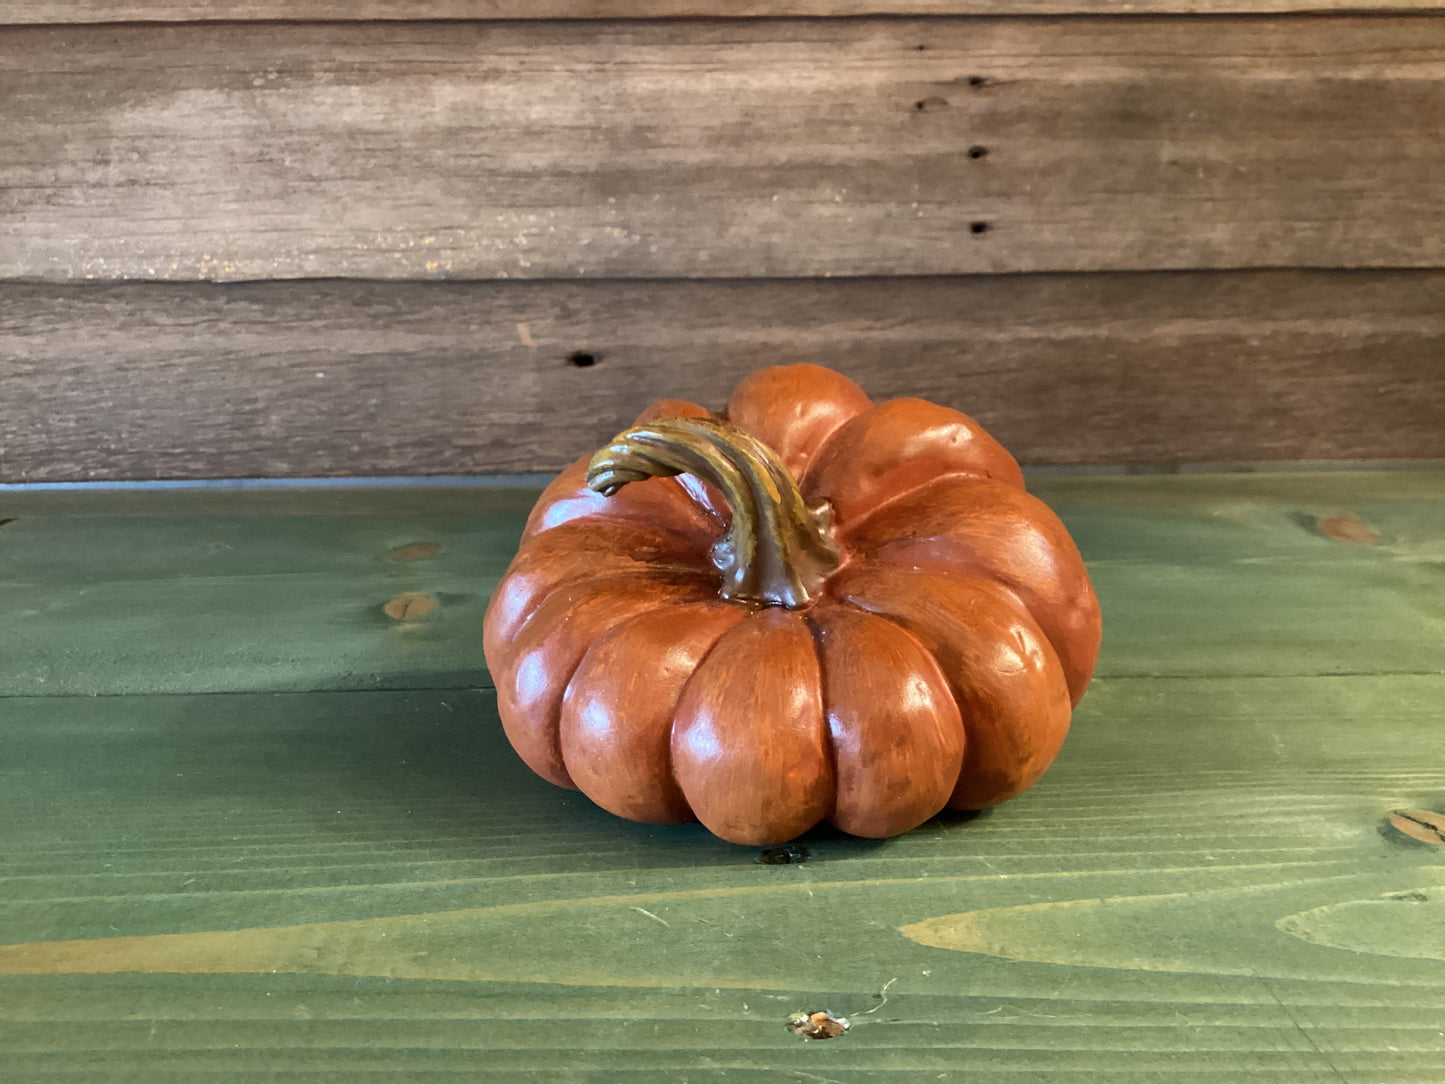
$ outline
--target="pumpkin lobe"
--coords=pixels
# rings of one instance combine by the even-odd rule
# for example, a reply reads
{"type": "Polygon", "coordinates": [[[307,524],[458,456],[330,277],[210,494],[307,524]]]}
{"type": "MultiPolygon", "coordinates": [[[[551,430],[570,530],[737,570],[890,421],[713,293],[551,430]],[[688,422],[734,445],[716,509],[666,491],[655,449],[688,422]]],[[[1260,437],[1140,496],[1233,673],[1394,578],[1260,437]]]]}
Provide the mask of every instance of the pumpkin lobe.
{"type": "Polygon", "coordinates": [[[1036,623],[1015,596],[992,581],[958,574],[901,570],[867,562],[852,568],[832,584],[839,598],[905,627],[935,657],[958,705],[967,737],[961,770],[948,806],[957,809],[978,809],[1005,801],[1030,787],[1054,760],[1068,731],[1071,709],[1067,685],[1058,659],[1036,623]]]}
{"type": "Polygon", "coordinates": [[[620,624],[591,645],[565,689],[560,722],[560,742],[565,767],[573,782],[596,804],[618,816],[650,823],[677,823],[693,819],[690,808],[671,774],[670,745],[674,712],[683,687],[721,635],[748,615],[746,611],[716,599],[647,611],[620,624]]]}
{"type": "Polygon", "coordinates": [[[673,776],[699,822],[720,838],[743,845],[764,846],[790,841],[830,814],[833,806],[835,774],[826,732],[818,657],[811,630],[803,616],[776,607],[751,614],[721,636],[682,690],[671,729],[671,755],[673,776]]]}
{"type": "Polygon", "coordinates": [[[948,803],[959,777],[965,749],[964,723],[940,666],[924,645],[899,624],[845,604],[825,599],[807,615],[818,643],[822,674],[824,707],[837,776],[835,807],[829,821],[849,834],[880,839],[908,831],[937,814],[948,803]]]}
{"type": "Polygon", "coordinates": [[[884,504],[864,519],[847,523],[843,534],[850,551],[860,558],[901,569],[943,574],[983,575],[1007,588],[1023,602],[1052,645],[1068,679],[1072,703],[1077,704],[1089,684],[1101,643],[1100,609],[1078,549],[1061,521],[1042,501],[1009,484],[987,479],[950,474],[884,504]]]}

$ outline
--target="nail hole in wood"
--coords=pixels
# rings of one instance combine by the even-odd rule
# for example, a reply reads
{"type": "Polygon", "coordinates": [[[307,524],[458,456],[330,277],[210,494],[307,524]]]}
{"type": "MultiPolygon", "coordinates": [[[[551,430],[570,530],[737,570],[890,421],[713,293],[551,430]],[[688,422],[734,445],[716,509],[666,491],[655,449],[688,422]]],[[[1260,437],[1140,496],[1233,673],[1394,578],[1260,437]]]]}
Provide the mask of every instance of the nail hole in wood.
{"type": "Polygon", "coordinates": [[[595,366],[600,359],[599,355],[590,352],[582,351],[577,351],[569,355],[567,359],[572,366],[580,368],[587,368],[595,366]]]}
{"type": "Polygon", "coordinates": [[[990,224],[985,221],[975,221],[970,224],[970,231],[975,235],[981,235],[987,233],[991,228],[990,224]]]}
{"type": "Polygon", "coordinates": [[[968,156],[972,159],[980,159],[986,157],[989,153],[988,148],[981,145],[974,145],[969,148],[967,152],[968,156]]]}
{"type": "Polygon", "coordinates": [[[988,80],[985,76],[975,75],[968,78],[968,85],[972,87],[982,87],[988,84],[988,80]]]}

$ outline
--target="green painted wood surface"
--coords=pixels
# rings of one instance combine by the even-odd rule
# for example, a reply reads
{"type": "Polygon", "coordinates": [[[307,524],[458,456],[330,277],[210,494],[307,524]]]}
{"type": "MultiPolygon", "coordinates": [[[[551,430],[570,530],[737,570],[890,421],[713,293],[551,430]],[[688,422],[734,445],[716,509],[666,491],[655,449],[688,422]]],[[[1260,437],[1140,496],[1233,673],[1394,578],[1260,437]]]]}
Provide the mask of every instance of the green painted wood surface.
{"type": "Polygon", "coordinates": [[[520,525],[519,497],[473,492],[223,495],[0,494],[0,568],[0,1079],[730,1081],[1139,1080],[1430,1082],[1445,1078],[1445,849],[1410,840],[1385,824],[1392,809],[1445,809],[1445,476],[1437,472],[1042,479],[1037,486],[1067,518],[1095,572],[1109,627],[1103,665],[1057,765],[1033,791],[977,820],[946,817],[885,843],[814,832],[806,864],[770,865],[691,826],[660,828],[623,823],[526,773],[501,738],[475,641],[480,610],[520,525]],[[782,1027],[789,1013],[821,1007],[855,1024],[841,1040],[805,1043],[782,1027]],[[435,595],[436,615],[404,629],[379,608],[403,590],[435,595]],[[397,562],[389,554],[412,542],[438,542],[434,557],[397,562]],[[1331,524],[1348,514],[1375,534],[1331,524]]]}
{"type": "MultiPolygon", "coordinates": [[[[533,492],[439,489],[388,496],[387,491],[248,494],[248,514],[233,514],[225,494],[168,493],[0,495],[0,558],[1,695],[46,695],[469,687],[488,683],[476,638],[486,600],[511,555],[533,492]],[[382,608],[404,591],[430,595],[439,606],[421,622],[397,623],[382,608]],[[434,557],[398,563],[391,550],[418,541],[438,544],[434,557]]],[[[1105,676],[1439,672],[1445,633],[1445,595],[1438,589],[1445,552],[1445,473],[1362,471],[1298,475],[1045,477],[1033,488],[1057,506],[1082,549],[1108,610],[1107,642],[1098,673],[1105,676]],[[1348,512],[1380,534],[1378,546],[1335,541],[1319,532],[1319,520],[1348,512]]]]}

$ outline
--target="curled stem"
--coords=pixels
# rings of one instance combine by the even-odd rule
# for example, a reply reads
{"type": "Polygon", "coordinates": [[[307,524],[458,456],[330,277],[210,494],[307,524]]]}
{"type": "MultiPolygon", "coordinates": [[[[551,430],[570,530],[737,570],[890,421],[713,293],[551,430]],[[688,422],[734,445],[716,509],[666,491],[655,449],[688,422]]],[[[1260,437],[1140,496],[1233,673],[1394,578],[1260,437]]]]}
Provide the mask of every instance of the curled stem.
{"type": "Polygon", "coordinates": [[[839,550],[831,535],[832,511],[826,501],[806,503],[794,479],[775,452],[745,430],[716,419],[678,418],[655,421],[628,429],[592,457],[586,477],[590,488],[609,496],[625,485],[648,478],[690,474],[719,489],[732,513],[728,531],[713,544],[712,560],[723,576],[721,596],[740,603],[800,608],[815,598],[840,561],[839,550]]]}

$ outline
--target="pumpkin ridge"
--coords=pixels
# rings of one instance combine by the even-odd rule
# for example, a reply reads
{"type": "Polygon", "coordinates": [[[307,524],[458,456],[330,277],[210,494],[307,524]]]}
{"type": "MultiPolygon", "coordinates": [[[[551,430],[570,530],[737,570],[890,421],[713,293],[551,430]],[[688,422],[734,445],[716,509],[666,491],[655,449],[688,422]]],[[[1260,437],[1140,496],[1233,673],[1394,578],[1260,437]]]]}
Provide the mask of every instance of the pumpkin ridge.
{"type": "Polygon", "coordinates": [[[821,640],[821,630],[812,612],[801,614],[810,633],[816,660],[819,684],[819,696],[822,714],[823,743],[832,782],[832,796],[827,811],[820,820],[832,823],[837,811],[838,793],[838,755],[829,720],[828,672],[826,657],[821,640]]]}
{"type": "MultiPolygon", "coordinates": [[[[872,610],[845,596],[836,596],[834,600],[837,604],[851,608],[886,622],[919,643],[920,647],[942,668],[942,664],[933,651],[901,620],[892,614],[872,610]]],[[[963,720],[965,756],[968,742],[967,727],[967,718],[964,713],[964,705],[959,702],[957,693],[945,675],[945,691],[963,720]]],[[[962,775],[962,765],[957,775],[962,775]]],[[[956,775],[954,785],[958,784],[956,775]]]]}
{"type": "Polygon", "coordinates": [[[484,618],[484,643],[495,646],[520,633],[529,616],[555,591],[583,579],[602,579],[622,575],[702,576],[711,582],[716,572],[697,538],[634,521],[600,518],[589,524],[587,519],[573,520],[538,535],[520,548],[490,594],[484,618]],[[569,555],[579,553],[590,556],[558,576],[549,578],[555,561],[553,550],[560,545],[569,555]],[[644,551],[651,549],[665,554],[665,559],[650,560],[644,551]]]}
{"type": "Polygon", "coordinates": [[[854,522],[867,517],[888,501],[952,474],[997,481],[1021,490],[1026,487],[1017,461],[976,420],[960,411],[908,395],[879,402],[834,430],[820,447],[800,482],[805,492],[834,502],[840,520],[854,522]]]}
{"type": "MultiPolygon", "coordinates": [[[[699,819],[678,778],[673,751],[674,736],[677,723],[677,708],[682,703],[690,685],[696,680],[698,674],[717,649],[723,637],[730,629],[725,629],[707,648],[698,658],[695,665],[680,689],[671,709],[671,716],[668,727],[668,749],[666,761],[669,778],[682,795],[690,816],[695,820],[699,819]]],[[[745,612],[738,624],[742,624],[756,616],[758,611],[745,612]]]]}
{"type": "Polygon", "coordinates": [[[1071,701],[1076,706],[1086,690],[1096,662],[1101,636],[1098,602],[1076,544],[1055,512],[1036,496],[997,480],[957,474],[942,476],[909,493],[901,494],[859,520],[844,524],[839,534],[847,547],[870,563],[899,569],[944,571],[972,565],[982,570],[985,579],[1012,590],[1045,633],[1068,677],[1071,701]],[[928,519],[951,500],[966,496],[974,486],[979,497],[976,513],[965,506],[953,510],[954,519],[925,529],[911,518],[928,519]],[[902,517],[897,515],[900,501],[916,502],[902,517]],[[979,532],[972,527],[989,523],[1001,530],[979,532]],[[1033,553],[1034,569],[1016,559],[1033,553]],[[994,541],[992,548],[979,549],[976,543],[994,541]]]}
{"type": "Polygon", "coordinates": [[[559,717],[559,741],[564,766],[580,790],[600,807],[616,815],[654,823],[678,823],[697,819],[671,768],[671,734],[677,707],[687,683],[724,633],[747,616],[745,612],[714,598],[661,605],[630,616],[591,643],[567,681],[559,717]],[[688,652],[684,659],[662,659],[661,644],[688,652]],[[631,664],[648,673],[641,687],[627,679],[631,664]],[[676,680],[679,664],[687,669],[680,681],[676,680]],[[692,650],[706,638],[701,651],[692,650]]]}
{"type": "Polygon", "coordinates": [[[530,612],[517,627],[511,639],[516,640],[526,632],[535,617],[542,611],[546,604],[558,591],[583,581],[600,585],[619,579],[634,579],[645,581],[655,578],[669,580],[679,587],[689,586],[692,580],[699,585],[714,589],[716,577],[697,569],[684,568],[676,576],[667,574],[670,570],[669,566],[657,566],[644,569],[624,570],[580,575],[557,582],[536,598],[530,612]]]}
{"type": "Polygon", "coordinates": [[[751,614],[725,632],[704,663],[696,668],[680,697],[670,737],[675,778],[700,822],[718,837],[743,845],[762,846],[787,842],[818,823],[835,798],[827,755],[820,680],[811,633],[799,613],[771,606],[751,614]]]}
{"type": "Polygon", "coordinates": [[[921,480],[894,493],[860,517],[849,519],[839,525],[839,535],[851,535],[856,532],[862,532],[870,522],[901,502],[917,495],[920,491],[935,485],[940,485],[953,481],[993,483],[1003,485],[1032,497],[1025,488],[1013,486],[982,471],[955,470],[921,480]]]}
{"type": "Polygon", "coordinates": [[[857,652],[864,680],[853,668],[843,667],[843,688],[830,690],[840,696],[840,732],[851,736],[854,749],[846,753],[847,780],[839,766],[845,759],[834,740],[835,804],[828,821],[844,832],[874,838],[891,836],[916,827],[942,811],[958,785],[968,739],[959,701],[937,657],[914,631],[886,614],[873,612],[846,600],[833,598],[821,612],[809,616],[823,665],[825,723],[831,742],[834,732],[827,659],[830,651],[840,655],[857,652]],[[888,660],[881,683],[871,670],[880,658],[888,660]],[[892,689],[885,682],[898,677],[900,664],[905,678],[892,689]],[[870,799],[860,803],[857,796],[861,780],[870,799]],[[956,754],[958,763],[950,770],[937,770],[956,754]],[[895,790],[905,778],[907,797],[900,799],[895,790]],[[873,748],[874,758],[858,754],[861,748],[873,748]],[[855,636],[870,642],[866,648],[852,641],[855,636]],[[889,630],[880,642],[878,628],[889,630]],[[918,796],[931,793],[932,798],[920,801],[918,796]]]}
{"type": "Polygon", "coordinates": [[[951,808],[980,808],[1006,800],[1032,785],[1054,759],[1069,727],[1071,708],[1063,662],[1027,608],[993,580],[983,577],[956,578],[944,573],[875,565],[857,570],[858,583],[840,585],[839,596],[860,609],[898,624],[921,640],[942,669],[964,721],[966,737],[964,760],[951,808]],[[971,669],[960,671],[955,667],[969,666],[968,656],[977,656],[976,644],[990,642],[989,626],[997,623],[998,614],[989,612],[994,602],[1002,602],[1026,638],[1026,647],[1040,652],[1036,664],[1017,670],[994,671],[992,661],[974,658],[971,669]],[[992,749],[979,744],[980,726],[1010,740],[1027,733],[1024,724],[1046,718],[1026,711],[1004,718],[995,709],[1015,707],[1007,699],[1019,695],[1047,698],[1063,694],[1062,719],[1033,735],[1033,741],[1005,743],[992,749]],[[931,580],[962,588],[972,583],[978,602],[964,597],[965,612],[951,612],[959,599],[942,590],[913,596],[897,591],[901,582],[931,580]],[[869,597],[877,592],[891,601],[885,605],[869,597]],[[1000,752],[1006,755],[1005,763],[992,763],[1000,752]],[[951,662],[942,655],[944,650],[958,658],[951,662]],[[960,801],[961,793],[966,793],[970,800],[960,801]],[[1059,686],[1049,690],[1055,678],[1059,686]],[[996,702],[995,693],[1006,698],[996,702]]]}
{"type": "Polygon", "coordinates": [[[843,425],[875,404],[858,385],[842,373],[807,362],[768,367],[749,374],[736,386],[721,416],[753,434],[772,448],[796,479],[803,476],[825,442],[843,425]]]}

